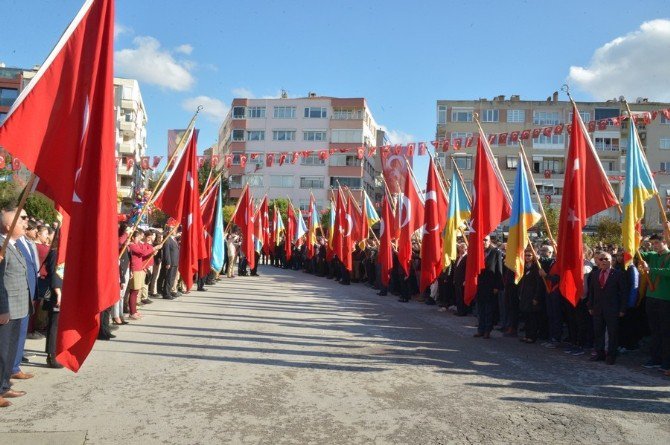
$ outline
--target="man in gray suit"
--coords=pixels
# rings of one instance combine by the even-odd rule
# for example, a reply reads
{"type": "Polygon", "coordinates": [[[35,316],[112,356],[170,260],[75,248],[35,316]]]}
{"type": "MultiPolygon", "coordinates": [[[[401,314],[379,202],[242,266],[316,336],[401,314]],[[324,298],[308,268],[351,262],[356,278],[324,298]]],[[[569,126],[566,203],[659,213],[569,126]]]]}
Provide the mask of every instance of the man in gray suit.
{"type": "Polygon", "coordinates": [[[27,224],[27,214],[23,209],[15,227],[10,233],[11,225],[17,210],[16,205],[8,205],[0,210],[0,243],[4,241],[5,236],[9,238],[4,258],[0,258],[0,407],[12,405],[7,399],[23,396],[26,392],[12,390],[10,386],[10,379],[19,341],[21,320],[28,315],[31,304],[26,261],[24,257],[16,247],[16,243],[19,238],[25,235],[27,224]]]}

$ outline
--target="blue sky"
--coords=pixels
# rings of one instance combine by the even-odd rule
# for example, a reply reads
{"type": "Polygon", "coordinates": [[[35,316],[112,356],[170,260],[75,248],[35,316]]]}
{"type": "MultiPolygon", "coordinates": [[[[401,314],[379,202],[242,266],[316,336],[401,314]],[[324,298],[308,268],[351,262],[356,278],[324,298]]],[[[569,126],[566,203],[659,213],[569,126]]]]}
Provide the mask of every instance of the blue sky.
{"type": "MultiPolygon", "coordinates": [[[[551,2],[539,1],[299,1],[230,1],[116,0],[116,24],[117,76],[138,77],[149,118],[148,139],[150,155],[165,155],[168,128],[184,128],[198,102],[206,106],[206,113],[199,120],[201,150],[215,142],[221,118],[233,97],[249,93],[256,97],[275,96],[283,88],[292,96],[305,96],[310,90],[327,96],[366,97],[377,122],[388,128],[397,142],[430,140],[434,139],[436,99],[469,99],[518,94],[524,99],[544,99],[561,86],[569,76],[571,66],[585,67],[571,78],[576,99],[613,97],[610,91],[670,101],[670,62],[658,62],[670,53],[670,22],[657,21],[655,26],[639,27],[647,21],[670,18],[670,4],[666,1],[551,2]],[[634,77],[639,72],[636,83],[626,83],[623,77],[634,77]],[[658,65],[651,76],[645,71],[658,65]],[[614,45],[603,46],[619,37],[614,45]],[[645,76],[653,79],[639,82],[645,76]]],[[[32,1],[6,0],[3,4],[3,37],[0,46],[0,61],[12,67],[29,67],[42,62],[84,0],[32,1]]]]}

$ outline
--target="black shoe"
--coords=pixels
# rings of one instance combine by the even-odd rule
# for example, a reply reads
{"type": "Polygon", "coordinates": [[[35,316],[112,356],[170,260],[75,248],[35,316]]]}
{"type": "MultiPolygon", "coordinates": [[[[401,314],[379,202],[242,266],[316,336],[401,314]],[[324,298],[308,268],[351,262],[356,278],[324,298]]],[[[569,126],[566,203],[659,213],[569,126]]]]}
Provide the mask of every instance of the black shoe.
{"type": "Polygon", "coordinates": [[[200,287],[196,289],[198,290],[196,291],[200,291],[202,292],[206,291],[206,288],[202,287],[200,287]]]}
{"type": "Polygon", "coordinates": [[[402,302],[404,303],[409,302],[409,299],[407,298],[402,298],[398,299],[398,302],[402,302]]]}
{"type": "Polygon", "coordinates": [[[170,300],[174,300],[175,298],[175,297],[171,295],[169,295],[161,297],[164,299],[170,300]]]}
{"type": "Polygon", "coordinates": [[[111,334],[107,335],[98,335],[97,339],[106,341],[111,340],[109,339],[116,337],[111,334]]]}
{"type": "Polygon", "coordinates": [[[50,368],[58,369],[62,369],[64,366],[57,361],[56,360],[50,353],[48,356],[47,354],[47,366],[50,368]]]}
{"type": "Polygon", "coordinates": [[[589,358],[590,361],[603,361],[606,359],[605,354],[599,353],[589,358]]]}
{"type": "Polygon", "coordinates": [[[425,304],[428,305],[436,305],[436,301],[434,300],[435,299],[430,298],[426,299],[425,304]]]}
{"type": "Polygon", "coordinates": [[[152,304],[153,302],[153,301],[147,298],[146,299],[142,299],[141,302],[143,304],[152,304]]]}
{"type": "Polygon", "coordinates": [[[388,293],[386,292],[381,291],[383,292],[378,292],[377,295],[382,296],[384,296],[388,295],[388,293]]]}

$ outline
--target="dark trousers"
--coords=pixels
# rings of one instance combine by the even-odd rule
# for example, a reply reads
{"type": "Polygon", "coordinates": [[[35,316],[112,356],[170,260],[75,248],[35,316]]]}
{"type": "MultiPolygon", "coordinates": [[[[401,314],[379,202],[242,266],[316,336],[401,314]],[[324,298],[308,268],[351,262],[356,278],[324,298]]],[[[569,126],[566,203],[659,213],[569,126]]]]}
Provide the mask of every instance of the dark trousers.
{"type": "Polygon", "coordinates": [[[10,379],[16,355],[21,325],[21,319],[12,319],[7,323],[0,326],[0,394],[7,392],[10,388],[10,379]]]}
{"type": "Polygon", "coordinates": [[[534,341],[537,340],[540,332],[541,319],[542,315],[539,311],[533,311],[531,312],[524,312],[525,324],[525,337],[530,339],[534,341]]]}
{"type": "MultiPolygon", "coordinates": [[[[111,333],[110,325],[111,315],[111,309],[104,310],[100,314],[100,320],[99,337],[109,337],[111,333]]],[[[139,291],[134,291],[137,292],[139,291]]]]}
{"type": "Polygon", "coordinates": [[[254,276],[257,275],[257,271],[259,263],[260,256],[258,252],[255,252],[255,265],[253,269],[250,269],[250,274],[254,276]]]}
{"type": "Polygon", "coordinates": [[[562,296],[557,292],[552,292],[547,295],[546,304],[550,341],[562,341],[562,326],[563,322],[562,317],[562,296]]]}
{"type": "Polygon", "coordinates": [[[606,331],[608,340],[607,351],[607,355],[616,356],[618,345],[619,316],[615,316],[600,314],[593,314],[594,338],[594,348],[596,352],[601,353],[605,351],[605,337],[606,331]]]}
{"type": "Polygon", "coordinates": [[[519,317],[519,303],[518,288],[515,286],[510,286],[505,292],[504,296],[505,302],[505,319],[502,327],[510,328],[514,331],[517,331],[518,327],[519,317]]]}
{"type": "Polygon", "coordinates": [[[573,345],[577,345],[578,341],[578,331],[577,312],[577,308],[572,306],[572,305],[567,299],[563,298],[561,301],[562,307],[562,312],[564,319],[565,317],[568,333],[568,342],[573,345]]]}
{"type": "Polygon", "coordinates": [[[482,334],[491,332],[493,328],[494,318],[494,312],[498,303],[497,296],[492,293],[482,292],[477,294],[477,303],[478,325],[478,332],[482,334]]]}
{"type": "Polygon", "coordinates": [[[670,369],[670,301],[647,297],[646,302],[647,317],[651,333],[651,342],[650,346],[651,358],[655,363],[660,363],[663,368],[670,369]]]}
{"type": "MultiPolygon", "coordinates": [[[[60,311],[51,311],[51,309],[48,313],[48,321],[46,335],[46,339],[45,352],[50,355],[55,356],[56,352],[56,344],[58,324],[59,317],[60,311]]],[[[101,322],[102,325],[102,319],[101,322]]]]}
{"type": "Polygon", "coordinates": [[[588,348],[593,346],[594,338],[593,330],[594,326],[591,315],[589,313],[586,305],[586,301],[582,299],[578,304],[575,315],[577,336],[575,345],[584,348],[588,348]]]}
{"type": "Polygon", "coordinates": [[[165,266],[161,268],[165,270],[165,276],[162,289],[161,290],[164,296],[168,296],[172,294],[172,290],[174,286],[177,272],[178,271],[176,267],[172,265],[168,270],[165,266]]]}
{"type": "Polygon", "coordinates": [[[460,316],[465,316],[468,312],[468,308],[464,301],[464,287],[461,285],[454,285],[454,295],[455,303],[457,310],[456,314],[460,316]]]}

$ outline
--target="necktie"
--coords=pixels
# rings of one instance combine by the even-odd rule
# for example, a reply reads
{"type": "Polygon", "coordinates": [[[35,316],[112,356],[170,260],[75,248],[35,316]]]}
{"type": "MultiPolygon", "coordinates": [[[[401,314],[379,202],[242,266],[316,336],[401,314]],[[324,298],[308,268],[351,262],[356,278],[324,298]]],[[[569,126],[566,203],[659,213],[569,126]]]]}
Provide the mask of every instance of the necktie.
{"type": "Polygon", "coordinates": [[[600,278],[599,281],[601,288],[604,288],[606,280],[606,275],[607,271],[606,270],[602,270],[600,274],[600,278]]]}

